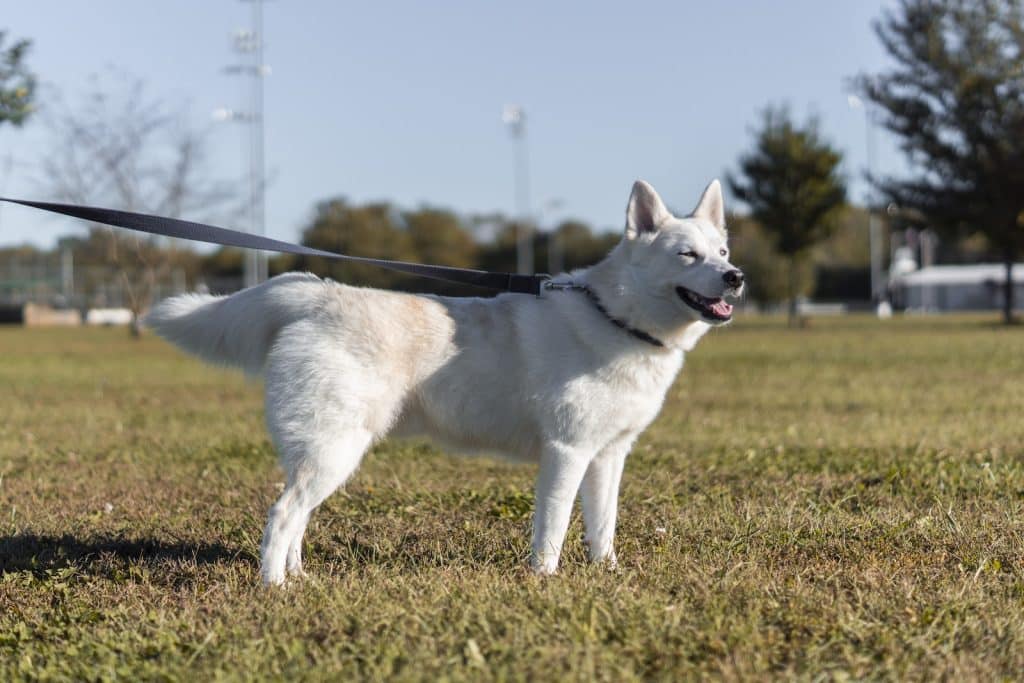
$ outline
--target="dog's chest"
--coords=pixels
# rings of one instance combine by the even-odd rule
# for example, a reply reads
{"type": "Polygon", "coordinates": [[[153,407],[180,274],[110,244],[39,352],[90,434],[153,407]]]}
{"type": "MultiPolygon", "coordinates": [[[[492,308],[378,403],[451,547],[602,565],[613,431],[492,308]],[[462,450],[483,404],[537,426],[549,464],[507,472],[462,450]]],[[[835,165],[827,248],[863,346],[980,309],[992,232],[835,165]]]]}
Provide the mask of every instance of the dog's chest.
{"type": "Polygon", "coordinates": [[[668,389],[682,366],[683,358],[681,353],[666,358],[631,360],[610,363],[595,372],[581,375],[568,382],[556,413],[561,430],[589,440],[606,441],[622,434],[642,431],[658,415],[668,389]]]}

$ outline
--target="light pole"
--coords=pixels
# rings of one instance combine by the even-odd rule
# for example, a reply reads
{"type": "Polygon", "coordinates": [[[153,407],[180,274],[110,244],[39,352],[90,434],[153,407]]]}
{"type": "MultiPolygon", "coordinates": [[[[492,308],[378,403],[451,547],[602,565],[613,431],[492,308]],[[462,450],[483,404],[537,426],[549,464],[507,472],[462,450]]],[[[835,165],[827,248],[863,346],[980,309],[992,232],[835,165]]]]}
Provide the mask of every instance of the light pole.
{"type": "Polygon", "coordinates": [[[521,274],[532,274],[534,270],[532,229],[530,225],[528,162],[526,140],[526,113],[521,105],[506,105],[503,110],[502,120],[508,128],[515,144],[514,189],[515,209],[518,215],[516,226],[517,262],[517,272],[521,274]]]}
{"type": "Polygon", "coordinates": [[[560,210],[565,204],[564,200],[557,198],[550,198],[542,204],[538,220],[538,224],[542,230],[546,229],[548,235],[547,244],[547,274],[554,275],[561,273],[564,267],[564,252],[561,237],[555,224],[545,229],[547,221],[551,215],[560,210]]]}
{"type": "MultiPolygon", "coordinates": [[[[234,48],[236,52],[250,56],[249,63],[231,65],[224,68],[225,73],[250,76],[252,80],[249,110],[240,112],[222,108],[215,111],[214,116],[216,120],[241,122],[249,125],[248,153],[249,158],[250,220],[250,231],[259,235],[265,235],[265,201],[264,196],[265,180],[264,143],[264,79],[271,70],[263,62],[263,0],[243,0],[252,4],[252,28],[239,30],[234,33],[234,48]]],[[[250,249],[245,255],[244,286],[251,287],[267,279],[268,273],[267,253],[250,249]]]]}
{"type": "MultiPolygon", "coordinates": [[[[873,199],[873,193],[869,182],[866,198],[868,217],[868,223],[870,262],[871,300],[874,305],[880,304],[884,296],[881,286],[882,278],[882,261],[880,231],[872,205],[873,199]]],[[[869,177],[873,175],[875,150],[874,135],[874,129],[871,117],[871,113],[866,103],[856,95],[850,94],[847,99],[850,108],[864,111],[865,131],[866,163],[869,177]]]]}

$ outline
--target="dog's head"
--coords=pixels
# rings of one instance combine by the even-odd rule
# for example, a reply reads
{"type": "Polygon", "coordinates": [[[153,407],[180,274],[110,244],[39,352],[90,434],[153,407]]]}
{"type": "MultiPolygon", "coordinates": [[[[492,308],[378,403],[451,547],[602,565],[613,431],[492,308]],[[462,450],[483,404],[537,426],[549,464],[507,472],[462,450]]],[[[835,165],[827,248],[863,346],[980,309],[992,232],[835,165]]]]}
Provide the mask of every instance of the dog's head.
{"type": "Polygon", "coordinates": [[[641,179],[634,184],[628,205],[624,245],[636,287],[650,297],[646,305],[659,309],[650,311],[660,324],[667,326],[699,320],[712,325],[719,325],[731,321],[733,306],[724,299],[740,297],[744,286],[744,274],[730,262],[722,194],[719,181],[715,180],[707,187],[692,214],[682,219],[670,213],[653,187],[641,179]]]}

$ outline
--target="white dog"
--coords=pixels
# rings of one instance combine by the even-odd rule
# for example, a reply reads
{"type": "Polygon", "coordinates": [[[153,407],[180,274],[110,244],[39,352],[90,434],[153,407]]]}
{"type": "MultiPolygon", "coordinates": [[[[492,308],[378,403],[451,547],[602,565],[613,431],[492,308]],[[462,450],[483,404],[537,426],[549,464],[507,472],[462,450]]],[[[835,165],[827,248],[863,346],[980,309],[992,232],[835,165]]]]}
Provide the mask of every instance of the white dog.
{"type": "Polygon", "coordinates": [[[295,272],[229,296],[182,295],[157,304],[146,321],[158,334],[210,362],[234,365],[265,376],[266,420],[288,478],[284,492],[271,509],[261,548],[263,582],[280,585],[288,574],[301,574],[301,542],[312,511],[355,472],[368,446],[390,434],[426,434],[459,450],[495,452],[538,463],[531,565],[538,574],[555,573],[576,494],[580,491],[590,559],[615,563],[613,545],[619,485],[625,459],[635,439],[658,414],[666,393],[689,351],[711,326],[729,322],[733,308],[721,297],[741,295],[744,275],[729,262],[720,184],[711,182],[691,217],[674,218],[650,184],[637,180],[629,200],[624,238],[602,262],[553,280],[567,288],[550,288],[540,297],[509,293],[492,298],[447,298],[351,287],[295,272]]]}

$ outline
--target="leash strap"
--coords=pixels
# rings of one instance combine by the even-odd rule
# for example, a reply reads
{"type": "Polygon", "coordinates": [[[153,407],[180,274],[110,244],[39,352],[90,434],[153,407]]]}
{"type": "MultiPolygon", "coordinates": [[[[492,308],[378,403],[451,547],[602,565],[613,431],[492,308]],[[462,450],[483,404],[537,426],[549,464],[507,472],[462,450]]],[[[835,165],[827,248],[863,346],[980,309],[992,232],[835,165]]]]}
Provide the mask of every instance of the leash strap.
{"type": "Polygon", "coordinates": [[[86,206],[23,200],[0,197],[0,201],[21,205],[88,221],[158,235],[219,245],[327,258],[374,265],[394,271],[446,281],[477,286],[505,292],[540,295],[545,282],[549,280],[548,275],[525,275],[415,263],[346,255],[282,241],[254,234],[183,220],[118,210],[86,206]]]}

